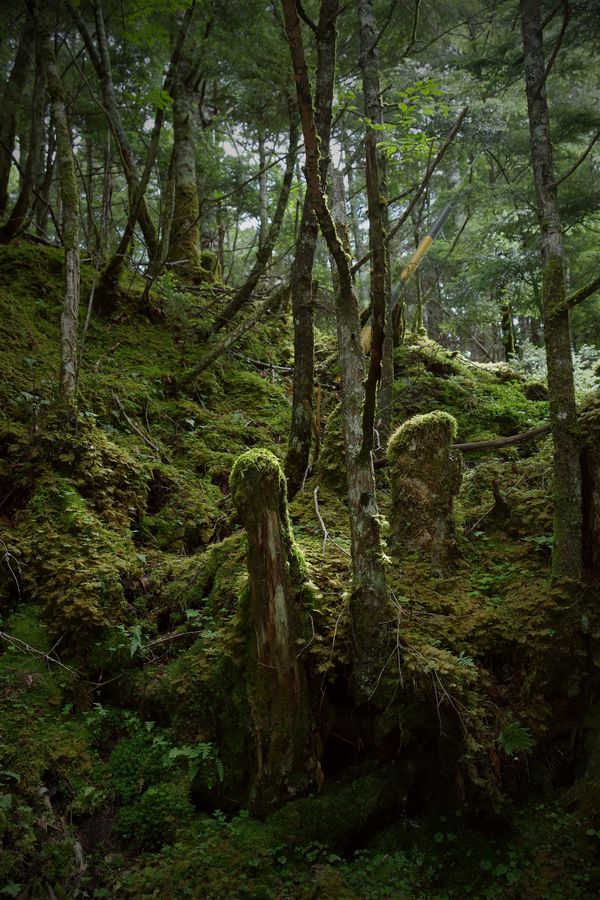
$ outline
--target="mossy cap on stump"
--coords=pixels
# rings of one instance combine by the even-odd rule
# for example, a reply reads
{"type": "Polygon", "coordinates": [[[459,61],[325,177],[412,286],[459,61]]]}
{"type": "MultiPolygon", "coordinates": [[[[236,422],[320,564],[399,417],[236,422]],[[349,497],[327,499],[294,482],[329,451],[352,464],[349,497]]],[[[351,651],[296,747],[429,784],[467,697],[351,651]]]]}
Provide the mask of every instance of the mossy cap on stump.
{"type": "Polygon", "coordinates": [[[231,472],[230,485],[233,503],[241,513],[248,502],[256,503],[261,497],[254,492],[277,491],[284,491],[284,502],[286,485],[283,471],[278,459],[271,451],[261,448],[254,448],[242,454],[236,461],[231,472]]]}
{"type": "Polygon", "coordinates": [[[425,443],[451,444],[457,435],[458,428],[456,420],[452,415],[443,411],[435,411],[427,414],[416,415],[400,425],[390,438],[387,450],[387,455],[391,465],[393,464],[397,456],[413,449],[412,445],[416,446],[425,443]]]}

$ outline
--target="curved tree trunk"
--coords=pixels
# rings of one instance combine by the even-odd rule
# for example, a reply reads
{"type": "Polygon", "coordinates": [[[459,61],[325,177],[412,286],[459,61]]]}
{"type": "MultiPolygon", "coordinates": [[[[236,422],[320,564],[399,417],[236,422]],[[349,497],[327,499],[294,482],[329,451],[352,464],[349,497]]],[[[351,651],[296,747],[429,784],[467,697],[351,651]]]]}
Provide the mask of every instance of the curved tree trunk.
{"type": "MultiPolygon", "coordinates": [[[[312,273],[318,234],[318,224],[307,192],[304,202],[291,283],[294,330],[294,375],[290,437],[285,466],[289,496],[294,496],[302,484],[309,462],[313,423],[314,341],[314,311],[312,285],[312,273]]],[[[315,126],[320,142],[321,161],[320,176],[322,188],[326,189],[332,113],[332,103],[335,75],[335,21],[328,3],[323,3],[316,31],[317,53],[317,80],[315,96],[315,126]]]]}
{"type": "Polygon", "coordinates": [[[576,431],[577,425],[569,315],[566,299],[565,257],[562,230],[557,200],[545,83],[546,79],[540,4],[539,0],[521,0],[522,31],[525,60],[525,81],[528,106],[533,173],[537,196],[542,249],[543,278],[542,299],[544,331],[548,372],[549,405],[554,445],[554,542],[552,562],[552,577],[578,581],[581,577],[582,525],[581,469],[576,431]]]}
{"type": "Polygon", "coordinates": [[[298,149],[299,129],[295,110],[290,107],[290,125],[288,149],[284,174],[281,188],[276,209],[264,243],[259,248],[254,265],[248,277],[218,318],[215,324],[217,330],[227,325],[250,299],[261,277],[268,266],[273,250],[281,229],[293,179],[295,165],[298,149]]]}
{"type": "MultiPolygon", "coordinates": [[[[130,211],[134,207],[136,198],[139,194],[139,184],[140,180],[134,155],[119,109],[114,88],[108,42],[105,29],[101,0],[95,0],[94,7],[98,48],[88,27],[80,12],[71,4],[67,4],[80,33],[91,61],[97,74],[101,90],[103,103],[109,119],[121,157],[128,188],[130,211]]],[[[138,201],[137,218],[139,222],[150,258],[155,255],[157,242],[156,231],[142,193],[138,201]]]]}

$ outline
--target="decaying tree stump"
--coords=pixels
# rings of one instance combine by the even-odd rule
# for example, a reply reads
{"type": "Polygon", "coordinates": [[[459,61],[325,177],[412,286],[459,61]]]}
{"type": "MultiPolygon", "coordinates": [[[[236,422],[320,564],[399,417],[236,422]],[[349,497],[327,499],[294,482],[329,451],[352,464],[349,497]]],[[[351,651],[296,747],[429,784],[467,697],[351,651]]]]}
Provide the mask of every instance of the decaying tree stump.
{"type": "Polygon", "coordinates": [[[422,550],[428,553],[436,570],[443,575],[450,569],[458,554],[454,508],[454,500],[460,487],[462,476],[462,457],[459,450],[452,450],[452,442],[456,435],[457,427],[455,419],[447,413],[438,411],[411,418],[398,428],[390,439],[387,451],[392,493],[392,512],[390,516],[392,550],[399,552],[407,550],[422,550]]]}
{"type": "Polygon", "coordinates": [[[320,769],[314,747],[314,732],[305,670],[299,654],[306,639],[302,610],[303,597],[310,589],[306,564],[294,541],[288,516],[285,479],[278,460],[267,450],[253,449],[240,456],[234,465],[230,481],[233,501],[247,532],[249,581],[245,609],[248,634],[246,677],[256,751],[256,770],[250,798],[253,811],[260,815],[267,814],[285,800],[314,788],[320,781],[320,769]]]}

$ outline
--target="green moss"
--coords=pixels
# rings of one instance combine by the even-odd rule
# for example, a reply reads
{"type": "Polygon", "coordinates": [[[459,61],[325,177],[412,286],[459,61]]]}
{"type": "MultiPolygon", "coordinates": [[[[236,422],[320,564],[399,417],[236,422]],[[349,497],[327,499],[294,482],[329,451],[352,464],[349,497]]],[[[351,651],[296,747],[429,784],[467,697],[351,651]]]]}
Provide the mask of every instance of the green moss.
{"type": "Polygon", "coordinates": [[[346,460],[343,427],[342,407],[340,402],[334,408],[327,419],[318,463],[319,474],[323,483],[333,488],[342,489],[346,483],[346,460]]]}

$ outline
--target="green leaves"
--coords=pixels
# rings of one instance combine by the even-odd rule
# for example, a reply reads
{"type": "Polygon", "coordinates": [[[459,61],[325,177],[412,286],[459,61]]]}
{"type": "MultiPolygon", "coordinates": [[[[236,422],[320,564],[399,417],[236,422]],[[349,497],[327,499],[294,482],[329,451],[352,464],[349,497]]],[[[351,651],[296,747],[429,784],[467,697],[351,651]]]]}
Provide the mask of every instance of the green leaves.
{"type": "Polygon", "coordinates": [[[534,743],[529,730],[523,726],[516,720],[512,719],[502,730],[498,736],[497,741],[498,746],[509,756],[514,757],[519,752],[527,754],[532,750],[534,743]]]}

